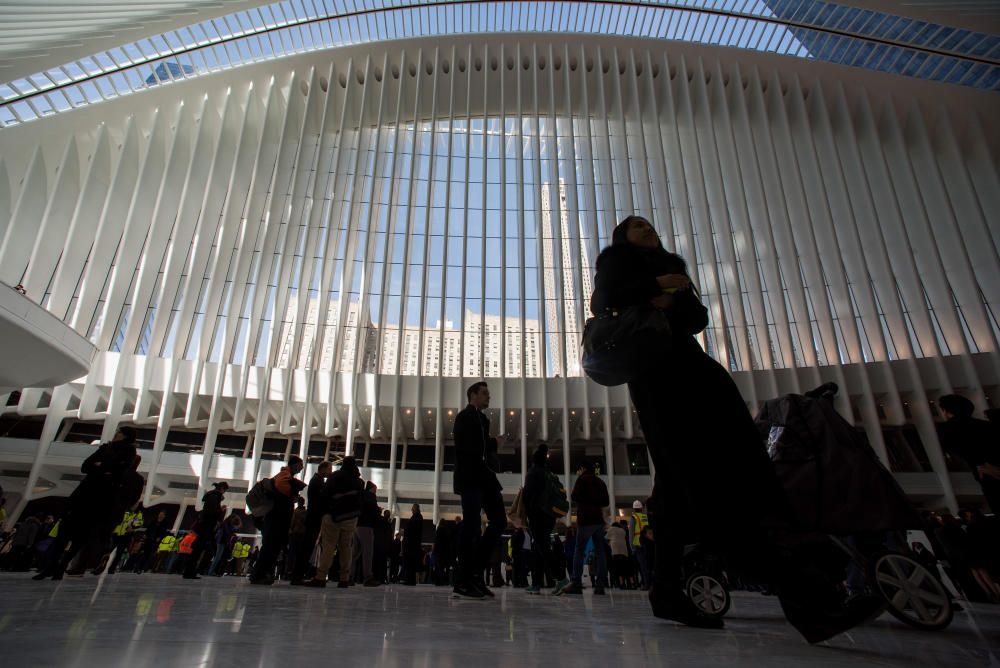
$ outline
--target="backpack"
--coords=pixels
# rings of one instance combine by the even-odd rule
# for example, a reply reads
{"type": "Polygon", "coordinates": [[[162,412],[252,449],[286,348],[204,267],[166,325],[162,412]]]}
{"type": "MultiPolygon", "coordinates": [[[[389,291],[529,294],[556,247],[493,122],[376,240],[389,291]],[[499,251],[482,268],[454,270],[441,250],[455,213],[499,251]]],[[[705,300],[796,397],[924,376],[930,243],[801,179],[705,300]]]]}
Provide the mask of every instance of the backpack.
{"type": "Polygon", "coordinates": [[[274,485],[273,480],[268,477],[257,482],[249,491],[246,496],[246,505],[250,510],[253,517],[260,518],[265,516],[270,512],[274,505],[273,495],[274,491],[274,485]]]}
{"type": "Polygon", "coordinates": [[[548,472],[546,478],[546,484],[542,493],[541,504],[543,512],[557,519],[564,517],[568,514],[570,506],[567,496],[566,490],[561,481],[555,474],[548,472]]]}
{"type": "Polygon", "coordinates": [[[524,488],[521,486],[511,506],[509,514],[512,524],[516,527],[524,527],[527,523],[527,510],[524,503],[523,496],[524,488]]]}

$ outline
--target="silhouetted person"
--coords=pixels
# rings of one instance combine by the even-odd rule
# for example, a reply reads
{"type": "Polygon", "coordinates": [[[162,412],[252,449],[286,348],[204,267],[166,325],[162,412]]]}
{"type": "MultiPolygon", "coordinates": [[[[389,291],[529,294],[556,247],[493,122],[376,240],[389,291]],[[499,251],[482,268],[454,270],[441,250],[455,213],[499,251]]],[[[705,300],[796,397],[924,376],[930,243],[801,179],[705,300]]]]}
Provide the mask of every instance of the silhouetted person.
{"type": "Polygon", "coordinates": [[[861,622],[878,609],[879,603],[872,597],[859,597],[847,608],[833,576],[813,566],[786,558],[773,541],[774,531],[788,528],[791,514],[783,490],[741,394],[726,370],[703,351],[695,336],[708,326],[708,313],[694,289],[684,259],[664,249],[653,226],[641,216],[630,216],[613,230],[612,243],[598,256],[591,310],[596,315],[633,308],[662,310],[669,320],[670,332],[648,329],[623,342],[636,354],[628,386],[656,472],[650,511],[656,538],[654,585],[649,594],[654,615],[694,626],[721,629],[723,620],[702,615],[681,590],[684,543],[709,541],[719,546],[736,566],[779,585],[782,606],[789,622],[811,642],[822,641],[861,622]]]}
{"type": "Polygon", "coordinates": [[[402,546],[402,533],[396,532],[390,544],[389,555],[389,565],[388,582],[398,582],[401,576],[402,546]]]}
{"type": "Polygon", "coordinates": [[[368,480],[360,496],[360,513],[357,524],[356,533],[359,540],[361,552],[361,567],[364,586],[379,586],[382,582],[374,577],[373,569],[376,535],[376,529],[381,513],[376,496],[377,488],[374,482],[368,480]]]}
{"type": "Polygon", "coordinates": [[[88,555],[94,557],[103,552],[103,545],[110,536],[116,504],[119,499],[120,488],[136,462],[135,431],[128,427],[120,427],[111,441],[100,445],[81,465],[81,472],[86,475],[70,496],[67,510],[51,547],[53,558],[49,565],[32,579],[40,580],[50,576],[55,580],[61,579],[68,565],[77,554],[81,553],[81,562],[85,567],[88,555]]]}
{"type": "Polygon", "coordinates": [[[589,541],[593,543],[593,557],[594,571],[590,574],[595,577],[594,594],[604,594],[607,581],[607,550],[605,540],[605,527],[604,510],[610,503],[607,486],[596,474],[594,464],[588,460],[581,463],[578,477],[571,493],[571,499],[577,506],[577,535],[572,570],[571,582],[558,593],[565,594],[573,594],[582,592],[582,578],[586,547],[589,541]]]}
{"type": "Polygon", "coordinates": [[[953,394],[940,397],[939,405],[947,421],[938,426],[942,446],[962,458],[969,466],[980,485],[987,503],[994,514],[1000,515],[1000,429],[994,423],[972,417],[975,405],[965,397],[953,394]]]}
{"type": "Polygon", "coordinates": [[[506,525],[506,512],[495,468],[498,448],[503,444],[504,437],[491,438],[490,433],[490,422],[482,411],[489,406],[490,394],[486,382],[479,381],[467,389],[468,406],[456,416],[454,425],[455,459],[453,478],[453,492],[460,496],[464,520],[460,537],[460,556],[459,571],[454,590],[456,595],[472,598],[493,597],[483,578],[485,567],[506,525]],[[487,518],[487,528],[480,535],[480,517],[484,511],[487,518]]]}
{"type": "Polygon", "coordinates": [[[313,587],[325,587],[328,573],[334,561],[335,551],[339,567],[339,588],[346,588],[352,585],[351,575],[354,538],[361,505],[360,495],[363,489],[361,474],[353,457],[345,457],[340,468],[330,476],[324,485],[322,498],[325,510],[320,533],[321,545],[321,554],[314,578],[307,585],[313,587]]]}
{"type": "Polygon", "coordinates": [[[215,533],[215,542],[216,548],[212,562],[207,573],[210,576],[220,577],[224,574],[226,565],[232,552],[232,546],[236,539],[236,534],[242,526],[242,519],[236,514],[230,516],[220,523],[215,533]]]}
{"type": "MultiPolygon", "coordinates": [[[[532,581],[526,592],[530,594],[540,594],[547,576],[555,581],[550,536],[555,526],[555,517],[545,505],[545,496],[548,478],[551,474],[548,465],[549,450],[545,443],[540,443],[533,454],[532,465],[526,474],[523,492],[523,501],[527,511],[528,527],[533,539],[532,546],[533,559],[532,581]]],[[[568,583],[560,581],[556,585],[557,590],[568,583]]]]}
{"type": "Polygon", "coordinates": [[[373,575],[375,580],[380,583],[385,583],[389,582],[388,563],[393,536],[390,520],[391,514],[389,510],[384,510],[379,517],[376,524],[373,563],[373,575]]]}
{"type": "Polygon", "coordinates": [[[151,569],[154,561],[161,541],[166,536],[170,529],[166,519],[166,512],[160,511],[157,515],[155,520],[146,526],[146,537],[143,547],[143,557],[136,565],[134,569],[136,573],[140,573],[147,569],[151,569]]]}
{"type": "Polygon", "coordinates": [[[423,532],[423,518],[419,504],[412,504],[411,515],[404,528],[402,544],[403,558],[403,584],[412,586],[417,584],[417,574],[423,570],[423,550],[422,546],[423,532]]]}
{"type": "Polygon", "coordinates": [[[322,497],[323,486],[332,473],[332,464],[328,461],[324,461],[319,464],[317,471],[308,483],[306,502],[305,532],[302,538],[302,542],[297,551],[298,555],[290,577],[292,585],[304,585],[308,583],[305,577],[309,562],[319,536],[324,512],[322,497]]]}
{"type": "Polygon", "coordinates": [[[300,491],[306,487],[306,483],[294,477],[303,470],[303,462],[301,458],[294,455],[289,458],[287,466],[283,467],[273,479],[274,491],[273,499],[274,505],[265,517],[262,532],[262,544],[254,564],[250,582],[257,585],[271,585],[274,581],[274,569],[280,552],[287,544],[290,525],[295,501],[300,491]]]}
{"type": "Polygon", "coordinates": [[[213,488],[204,494],[202,498],[203,506],[193,530],[196,536],[192,548],[192,552],[188,557],[183,575],[184,579],[199,579],[198,571],[201,560],[203,556],[209,548],[216,546],[216,531],[226,512],[223,502],[225,493],[229,487],[228,483],[224,481],[213,483],[213,488]]]}

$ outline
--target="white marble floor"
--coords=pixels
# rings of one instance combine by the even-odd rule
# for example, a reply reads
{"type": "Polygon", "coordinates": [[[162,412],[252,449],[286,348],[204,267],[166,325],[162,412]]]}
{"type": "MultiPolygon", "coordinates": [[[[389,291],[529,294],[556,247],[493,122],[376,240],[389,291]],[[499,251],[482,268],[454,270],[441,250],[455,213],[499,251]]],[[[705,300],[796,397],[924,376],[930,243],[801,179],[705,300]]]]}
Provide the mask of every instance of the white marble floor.
{"type": "Polygon", "coordinates": [[[429,586],[309,590],[287,586],[256,587],[236,578],[185,581],[176,576],[123,574],[35,583],[25,574],[1,574],[0,587],[0,663],[9,666],[70,666],[110,668],[116,666],[231,666],[235,668],[313,666],[425,666],[429,668],[504,666],[632,667],[639,666],[792,666],[796,667],[869,666],[1000,666],[1000,606],[969,605],[944,632],[920,632],[886,616],[818,646],[809,646],[783,620],[776,600],[758,595],[737,593],[724,631],[708,631],[685,628],[652,618],[640,592],[612,592],[606,597],[532,597],[521,590],[499,589],[494,601],[453,600],[448,589],[429,586]]]}

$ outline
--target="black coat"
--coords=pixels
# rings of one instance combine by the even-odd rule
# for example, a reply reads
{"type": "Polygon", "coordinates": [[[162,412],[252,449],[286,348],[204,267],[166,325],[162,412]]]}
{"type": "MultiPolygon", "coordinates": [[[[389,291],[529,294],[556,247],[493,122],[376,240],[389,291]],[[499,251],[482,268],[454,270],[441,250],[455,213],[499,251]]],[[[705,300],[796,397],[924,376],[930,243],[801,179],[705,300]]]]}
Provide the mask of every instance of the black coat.
{"type": "Polygon", "coordinates": [[[403,534],[403,550],[406,554],[411,555],[418,553],[422,551],[423,530],[423,518],[421,513],[414,513],[407,522],[403,534]]]}
{"type": "Polygon", "coordinates": [[[307,507],[306,526],[318,527],[321,523],[324,512],[324,508],[322,499],[323,487],[327,479],[317,473],[311,479],[308,485],[307,492],[307,507]]]}
{"type": "Polygon", "coordinates": [[[323,489],[323,504],[325,514],[330,514],[333,520],[337,522],[359,517],[361,506],[360,495],[364,487],[358,468],[341,468],[328,478],[323,489]]]}
{"type": "Polygon", "coordinates": [[[527,512],[529,516],[536,515],[542,512],[541,504],[547,482],[547,477],[549,472],[548,467],[543,464],[536,463],[531,466],[525,477],[522,499],[527,512]]]}
{"type": "MultiPolygon", "coordinates": [[[[663,249],[646,249],[627,244],[606,247],[597,258],[594,291],[591,301],[591,310],[595,315],[611,307],[621,308],[644,304],[663,293],[655,277],[668,274],[679,274],[688,275],[686,264],[682,258],[663,249]]],[[[674,304],[666,310],[674,337],[682,341],[702,331],[709,324],[707,311],[692,288],[674,293],[674,304]]]]}
{"type": "Polygon", "coordinates": [[[135,445],[122,442],[107,442],[100,445],[81,465],[81,470],[86,476],[70,496],[71,504],[88,506],[89,510],[105,513],[112,513],[117,499],[119,489],[127,473],[132,472],[136,454],[135,445]]]}
{"type": "Polygon", "coordinates": [[[944,448],[962,458],[971,469],[977,480],[982,480],[977,468],[986,463],[1000,465],[1000,429],[993,423],[969,417],[971,418],[953,418],[939,425],[938,428],[940,439],[944,448]]]}
{"type": "Polygon", "coordinates": [[[483,490],[502,489],[495,472],[490,465],[491,461],[495,464],[497,449],[497,441],[489,436],[490,430],[490,420],[480,411],[470,404],[456,416],[453,432],[455,444],[455,463],[453,477],[453,489],[455,494],[461,494],[466,491],[478,489],[483,490]]]}
{"type": "Polygon", "coordinates": [[[368,528],[375,528],[381,515],[381,509],[379,508],[377,498],[374,492],[364,489],[360,492],[360,512],[358,526],[368,528]]]}
{"type": "Polygon", "coordinates": [[[609,493],[606,484],[597,476],[591,473],[585,473],[577,479],[571,494],[571,499],[577,506],[577,526],[583,526],[604,525],[604,509],[610,505],[609,493]]]}
{"type": "MultiPolygon", "coordinates": [[[[651,512],[673,517],[666,539],[685,544],[716,537],[728,543],[754,539],[763,527],[788,524],[787,501],[739,389],[726,370],[703,351],[694,336],[708,324],[707,311],[693,290],[676,291],[673,303],[666,311],[671,327],[671,343],[665,356],[653,350],[639,376],[629,381],[629,389],[656,472],[651,512]]],[[[591,309],[596,313],[609,306],[622,307],[643,304],[662,293],[655,277],[666,274],[688,274],[683,259],[662,249],[644,249],[625,244],[604,249],[598,259],[591,309]]]]}
{"type": "Polygon", "coordinates": [[[209,527],[213,532],[215,527],[224,517],[224,512],[222,508],[223,493],[217,489],[213,489],[205,493],[202,499],[203,505],[198,522],[203,532],[209,527]]]}
{"type": "Polygon", "coordinates": [[[124,514],[127,510],[131,508],[140,500],[145,484],[145,480],[141,474],[134,470],[130,470],[124,474],[122,479],[116,491],[113,509],[113,516],[118,517],[124,514]]]}

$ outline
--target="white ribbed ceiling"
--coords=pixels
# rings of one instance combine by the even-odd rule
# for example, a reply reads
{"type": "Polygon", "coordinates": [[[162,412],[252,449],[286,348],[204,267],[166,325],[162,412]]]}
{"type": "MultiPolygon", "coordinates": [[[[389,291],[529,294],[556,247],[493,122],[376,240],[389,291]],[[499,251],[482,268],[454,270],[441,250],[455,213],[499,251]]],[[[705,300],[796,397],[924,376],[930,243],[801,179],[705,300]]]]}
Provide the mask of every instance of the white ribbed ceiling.
{"type": "Polygon", "coordinates": [[[87,1],[83,0],[0,0],[0,80],[8,81],[66,63],[102,50],[201,21],[269,3],[270,0],[159,0],[152,2],[129,0],[87,1]]]}

